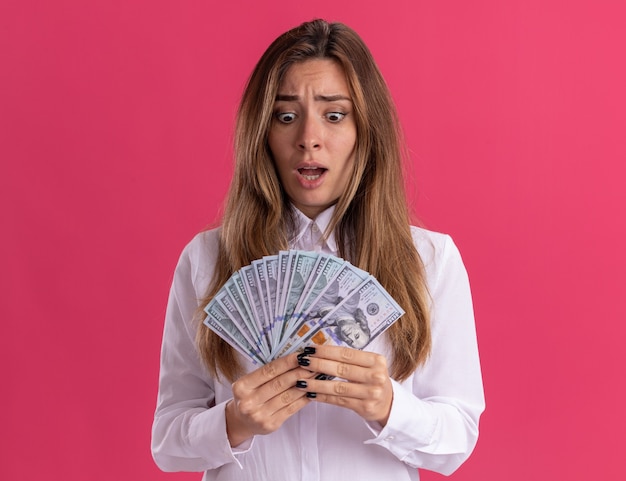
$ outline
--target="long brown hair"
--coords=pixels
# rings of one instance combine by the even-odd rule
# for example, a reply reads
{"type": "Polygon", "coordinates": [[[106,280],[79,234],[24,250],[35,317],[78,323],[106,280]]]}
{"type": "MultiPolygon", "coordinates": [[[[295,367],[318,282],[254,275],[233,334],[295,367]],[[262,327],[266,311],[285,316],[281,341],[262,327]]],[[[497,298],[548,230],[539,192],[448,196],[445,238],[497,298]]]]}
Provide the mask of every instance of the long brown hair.
{"type": "MultiPolygon", "coordinates": [[[[412,241],[409,214],[405,195],[402,170],[404,149],[395,108],[386,84],[367,47],[355,31],[342,24],[316,20],[303,24],[281,35],[267,49],[257,64],[246,86],[238,112],[235,136],[235,169],[227,199],[220,232],[218,259],[213,279],[202,305],[206,304],[235,271],[255,260],[287,248],[293,222],[291,206],[278,178],[267,139],[272,120],[273,107],[281,80],[292,64],[312,59],[332,59],[343,67],[352,99],[357,128],[357,139],[354,171],[347,189],[339,198],[327,233],[336,230],[340,256],[374,275],[407,313],[387,330],[394,357],[389,370],[394,379],[405,380],[416,367],[425,361],[430,351],[431,341],[428,306],[429,302],[423,265],[412,241]]],[[[197,337],[199,350],[210,372],[234,381],[243,371],[233,349],[200,322],[197,337]]]]}

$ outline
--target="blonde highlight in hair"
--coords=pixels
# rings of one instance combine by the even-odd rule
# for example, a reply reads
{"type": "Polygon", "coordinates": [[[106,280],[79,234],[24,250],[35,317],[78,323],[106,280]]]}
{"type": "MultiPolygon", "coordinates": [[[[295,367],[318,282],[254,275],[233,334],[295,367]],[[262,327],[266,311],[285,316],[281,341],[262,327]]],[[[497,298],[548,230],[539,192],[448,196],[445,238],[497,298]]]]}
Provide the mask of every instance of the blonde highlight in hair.
{"type": "MultiPolygon", "coordinates": [[[[203,305],[207,303],[235,271],[255,260],[287,248],[294,221],[289,201],[280,183],[268,144],[274,102],[282,79],[292,64],[313,59],[332,59],[343,68],[351,94],[357,130],[354,171],[348,187],[338,200],[327,234],[336,230],[340,256],[374,275],[407,313],[387,330],[394,356],[389,370],[395,379],[404,380],[426,359],[430,351],[431,341],[427,291],[424,268],[412,240],[402,169],[405,154],[398,120],[388,88],[366,45],[355,32],[343,24],[315,20],[303,24],[281,35],[270,45],[257,64],[246,86],[238,112],[235,137],[235,169],[226,203],[220,234],[218,259],[213,279],[203,305]]],[[[242,373],[242,368],[233,349],[217,335],[200,323],[197,333],[198,348],[210,372],[218,377],[221,373],[232,382],[242,373]]]]}

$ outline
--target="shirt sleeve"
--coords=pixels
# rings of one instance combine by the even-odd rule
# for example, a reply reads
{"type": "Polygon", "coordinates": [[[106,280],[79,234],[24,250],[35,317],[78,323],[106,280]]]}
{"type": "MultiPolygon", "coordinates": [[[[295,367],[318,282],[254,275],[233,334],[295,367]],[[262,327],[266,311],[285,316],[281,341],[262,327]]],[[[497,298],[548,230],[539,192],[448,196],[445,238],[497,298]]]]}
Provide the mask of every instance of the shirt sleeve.
{"type": "Polygon", "coordinates": [[[238,463],[235,453],[231,448],[226,434],[225,409],[226,401],[215,405],[214,382],[208,375],[198,354],[194,340],[198,320],[196,314],[199,303],[199,297],[194,286],[194,267],[190,259],[190,249],[189,245],[182,254],[176,269],[168,301],[162,345],[158,399],[152,430],[152,451],[155,462],[163,471],[203,471],[216,468],[228,463],[238,463]]]}
{"type": "Polygon", "coordinates": [[[365,442],[369,444],[378,444],[412,467],[427,469],[448,475],[455,471],[470,455],[478,439],[478,422],[485,405],[475,329],[473,309],[468,277],[457,248],[449,237],[445,236],[441,252],[435,253],[436,269],[431,275],[430,293],[432,298],[431,322],[432,342],[432,352],[425,364],[408,381],[401,383],[392,380],[394,398],[388,422],[383,429],[369,425],[376,437],[365,442]]]}

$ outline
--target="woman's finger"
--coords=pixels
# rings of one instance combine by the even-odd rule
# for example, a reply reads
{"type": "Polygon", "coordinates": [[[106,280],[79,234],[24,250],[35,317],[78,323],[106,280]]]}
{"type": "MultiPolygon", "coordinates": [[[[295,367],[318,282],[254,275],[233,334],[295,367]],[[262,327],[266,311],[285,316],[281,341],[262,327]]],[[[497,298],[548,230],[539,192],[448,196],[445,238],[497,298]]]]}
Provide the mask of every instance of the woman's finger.
{"type": "Polygon", "coordinates": [[[279,358],[247,374],[233,383],[233,391],[236,389],[242,392],[246,392],[253,391],[265,384],[272,381],[280,375],[298,367],[297,356],[295,354],[279,358]]]}
{"type": "Polygon", "coordinates": [[[308,356],[300,356],[299,361],[306,369],[331,376],[337,377],[359,383],[378,383],[385,382],[388,377],[387,361],[384,357],[374,353],[360,351],[350,348],[331,346],[323,346],[325,349],[317,348],[315,353],[308,356]]]}

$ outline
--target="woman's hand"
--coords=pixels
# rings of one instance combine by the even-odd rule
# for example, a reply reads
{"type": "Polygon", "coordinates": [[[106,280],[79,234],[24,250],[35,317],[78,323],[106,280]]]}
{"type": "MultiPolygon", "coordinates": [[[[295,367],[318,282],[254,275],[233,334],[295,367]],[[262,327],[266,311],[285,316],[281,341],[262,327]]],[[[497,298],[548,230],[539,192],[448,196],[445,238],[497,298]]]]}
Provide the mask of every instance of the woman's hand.
{"type": "Polygon", "coordinates": [[[300,364],[312,371],[342,378],[343,380],[300,379],[298,385],[300,390],[309,392],[309,398],[317,401],[344,407],[352,410],[368,421],[375,421],[385,426],[390,413],[393,397],[392,385],[388,372],[386,358],[376,353],[362,351],[346,347],[328,346],[315,346],[316,353],[309,356],[299,356],[300,364]]]}
{"type": "Polygon", "coordinates": [[[255,435],[260,434],[267,434],[276,430],[290,417],[309,403],[310,399],[306,397],[306,392],[295,388],[296,381],[310,378],[315,374],[298,366],[297,356],[293,354],[276,360],[240,378],[232,385],[233,399],[226,405],[226,421],[227,433],[231,446],[236,446],[255,435]]]}

